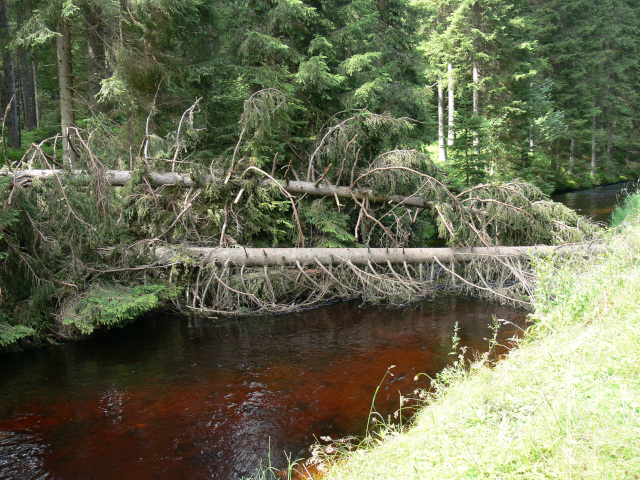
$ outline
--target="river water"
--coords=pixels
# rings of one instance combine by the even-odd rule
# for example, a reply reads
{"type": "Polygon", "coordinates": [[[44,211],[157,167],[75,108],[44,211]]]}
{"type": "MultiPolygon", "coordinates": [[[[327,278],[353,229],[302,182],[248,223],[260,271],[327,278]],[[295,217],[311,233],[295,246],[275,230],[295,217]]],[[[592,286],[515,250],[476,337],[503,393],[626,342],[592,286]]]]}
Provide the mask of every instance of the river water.
{"type": "MultiPolygon", "coordinates": [[[[360,308],[357,302],[341,303],[291,315],[215,321],[162,315],[147,318],[119,330],[86,341],[15,354],[0,354],[0,479],[237,479],[250,476],[260,465],[284,468],[288,460],[308,456],[308,446],[322,436],[363,435],[376,388],[375,410],[386,417],[399,408],[399,396],[428,385],[428,377],[413,378],[420,372],[433,376],[454,358],[450,355],[455,323],[459,325],[460,342],[472,351],[486,351],[493,316],[507,320],[499,330],[499,342],[504,345],[519,332],[524,319],[519,311],[471,298],[448,297],[435,302],[426,302],[394,310],[375,307],[360,308]]],[[[589,206],[588,215],[599,215],[611,205],[611,192],[598,190],[577,204],[576,194],[568,194],[567,203],[574,208],[589,206]]]]}
{"type": "Polygon", "coordinates": [[[587,216],[596,221],[608,223],[610,221],[612,213],[616,206],[622,202],[626,193],[638,190],[638,182],[630,182],[623,184],[617,184],[595,188],[587,190],[563,193],[551,196],[554,201],[562,203],[571,208],[581,215],[587,216]]]}

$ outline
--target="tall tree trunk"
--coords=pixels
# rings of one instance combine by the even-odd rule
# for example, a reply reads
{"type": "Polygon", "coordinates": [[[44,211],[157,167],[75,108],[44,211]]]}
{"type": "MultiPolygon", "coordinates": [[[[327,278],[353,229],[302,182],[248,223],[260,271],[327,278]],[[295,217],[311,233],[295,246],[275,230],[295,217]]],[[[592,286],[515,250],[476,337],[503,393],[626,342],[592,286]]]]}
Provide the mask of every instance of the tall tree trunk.
{"type": "Polygon", "coordinates": [[[453,67],[450,62],[448,65],[448,142],[448,146],[453,146],[455,139],[455,129],[454,125],[455,111],[454,82],[453,75],[453,67]]]}
{"type": "Polygon", "coordinates": [[[32,82],[34,93],[34,108],[36,124],[36,128],[40,126],[39,119],[40,119],[40,115],[38,99],[38,85],[37,66],[35,62],[30,65],[32,66],[31,71],[33,78],[33,82],[32,82]]]}
{"type": "Polygon", "coordinates": [[[56,38],[57,50],[57,57],[60,97],[61,125],[63,153],[63,159],[65,164],[71,166],[75,160],[75,155],[70,145],[69,132],[69,128],[75,124],[75,116],[73,92],[73,76],[71,50],[70,27],[68,19],[62,18],[58,23],[58,32],[61,34],[56,38]]]}
{"type": "Polygon", "coordinates": [[[569,175],[573,175],[574,168],[576,156],[576,143],[575,138],[572,137],[570,141],[570,145],[569,166],[569,175]]]}
{"type": "Polygon", "coordinates": [[[28,131],[32,130],[38,127],[37,100],[36,95],[34,67],[32,62],[30,53],[21,48],[19,49],[20,65],[20,76],[22,89],[23,105],[23,113],[24,129],[28,131]]]}
{"type": "Polygon", "coordinates": [[[611,120],[607,120],[607,158],[609,169],[613,164],[615,148],[615,138],[613,133],[613,129],[611,120]]]}
{"type": "Polygon", "coordinates": [[[439,156],[439,161],[444,163],[446,160],[446,150],[444,118],[444,93],[442,77],[439,74],[438,79],[438,134],[439,156]]]}
{"type": "Polygon", "coordinates": [[[105,73],[106,55],[105,51],[103,22],[100,18],[99,13],[90,8],[87,12],[85,18],[87,23],[86,28],[86,34],[88,61],[88,79],[89,101],[89,108],[94,116],[100,112],[100,105],[98,102],[98,95],[101,89],[101,81],[106,77],[105,73]]]}
{"type": "MultiPolygon", "coordinates": [[[[479,51],[478,38],[474,36],[473,43],[473,48],[472,77],[473,86],[472,97],[472,105],[474,117],[479,117],[479,68],[477,60],[477,56],[479,51]]],[[[471,22],[472,28],[477,29],[480,23],[479,0],[475,0],[471,5],[471,22]]],[[[479,153],[479,134],[477,130],[473,130],[473,139],[474,153],[477,157],[479,153]]]]}
{"type": "MultiPolygon", "coordinates": [[[[473,93],[472,91],[472,103],[473,113],[475,117],[479,117],[479,76],[478,65],[476,60],[474,60],[472,67],[473,93]]],[[[478,131],[474,129],[473,134],[473,139],[474,153],[478,155],[479,136],[478,131]]]]}
{"type": "Polygon", "coordinates": [[[597,162],[597,142],[596,137],[597,121],[597,117],[595,114],[592,121],[592,134],[591,157],[591,175],[594,180],[596,176],[597,162]]]}
{"type": "Polygon", "coordinates": [[[533,160],[535,153],[535,142],[533,128],[530,128],[529,139],[529,154],[531,161],[533,160]]]}
{"type": "MultiPolygon", "coordinates": [[[[3,96],[6,102],[0,114],[0,118],[7,114],[4,120],[4,124],[7,134],[7,145],[11,148],[20,148],[21,144],[19,123],[18,120],[18,109],[19,99],[16,94],[16,83],[14,57],[13,52],[8,48],[4,48],[2,56],[4,77],[3,86],[3,96]]],[[[8,12],[8,5],[7,0],[0,0],[0,47],[4,47],[10,42],[10,26],[8,12]]]]}
{"type": "MultiPolygon", "coordinates": [[[[18,47],[18,54],[20,69],[20,81],[22,102],[23,122],[23,128],[27,131],[35,129],[38,125],[35,82],[35,75],[31,52],[23,47],[18,47]]],[[[22,26],[23,20],[28,20],[31,14],[30,10],[29,2],[22,2],[22,8],[18,8],[18,27],[22,26]]]]}

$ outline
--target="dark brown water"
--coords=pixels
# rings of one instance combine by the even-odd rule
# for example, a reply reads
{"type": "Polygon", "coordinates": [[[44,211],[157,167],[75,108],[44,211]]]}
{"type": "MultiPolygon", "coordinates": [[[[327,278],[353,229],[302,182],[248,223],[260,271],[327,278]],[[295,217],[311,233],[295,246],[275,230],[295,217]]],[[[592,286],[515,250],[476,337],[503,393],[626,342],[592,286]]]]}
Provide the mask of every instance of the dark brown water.
{"type": "MultiPolygon", "coordinates": [[[[385,416],[398,409],[400,393],[406,394],[427,384],[413,381],[416,372],[434,375],[453,359],[450,353],[455,322],[459,322],[461,343],[479,352],[487,348],[492,316],[520,321],[522,315],[497,305],[466,298],[451,298],[399,309],[359,308],[356,303],[338,304],[294,315],[215,322],[166,316],[148,318],[96,340],[0,357],[0,479],[233,479],[250,476],[259,465],[287,466],[287,455],[294,459],[308,455],[308,446],[321,436],[337,437],[364,433],[374,393],[390,365],[396,365],[383,383],[374,406],[385,416]]],[[[554,196],[555,200],[599,221],[608,222],[624,184],[554,196]]],[[[519,332],[515,326],[507,324],[499,333],[502,344],[519,332]]]]}
{"type": "MultiPolygon", "coordinates": [[[[375,408],[385,416],[398,409],[400,392],[406,394],[427,383],[413,381],[419,371],[433,375],[453,359],[450,353],[455,322],[459,322],[461,343],[479,351],[486,349],[492,315],[514,321],[522,315],[500,306],[467,298],[450,298],[434,303],[423,303],[396,310],[360,308],[354,303],[337,304],[293,315],[216,322],[164,316],[146,319],[100,339],[0,357],[0,479],[233,479],[251,475],[260,464],[286,467],[285,452],[293,458],[304,457],[315,438],[326,435],[337,437],[364,432],[374,392],[389,367],[395,365],[376,398],[375,408]]],[[[517,328],[509,324],[499,333],[503,343],[517,333],[517,328]]]]}
{"type": "Polygon", "coordinates": [[[627,192],[635,192],[638,188],[638,182],[628,182],[619,184],[604,186],[582,191],[570,192],[553,195],[552,199],[565,205],[573,209],[581,215],[590,217],[596,221],[610,223],[612,213],[618,204],[622,202],[627,192]]]}

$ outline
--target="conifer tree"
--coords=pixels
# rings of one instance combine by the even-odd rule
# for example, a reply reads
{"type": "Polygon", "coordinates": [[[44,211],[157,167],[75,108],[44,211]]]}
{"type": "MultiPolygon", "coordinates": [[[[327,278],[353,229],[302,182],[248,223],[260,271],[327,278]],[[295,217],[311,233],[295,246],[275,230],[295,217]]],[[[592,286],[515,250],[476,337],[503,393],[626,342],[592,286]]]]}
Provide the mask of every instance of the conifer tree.
{"type": "Polygon", "coordinates": [[[4,120],[3,125],[6,129],[7,145],[12,148],[19,148],[21,144],[20,131],[18,119],[18,107],[19,99],[16,94],[16,73],[13,48],[9,45],[11,35],[11,30],[8,5],[7,0],[0,0],[0,45],[3,68],[2,97],[5,101],[0,103],[0,117],[4,120]]]}

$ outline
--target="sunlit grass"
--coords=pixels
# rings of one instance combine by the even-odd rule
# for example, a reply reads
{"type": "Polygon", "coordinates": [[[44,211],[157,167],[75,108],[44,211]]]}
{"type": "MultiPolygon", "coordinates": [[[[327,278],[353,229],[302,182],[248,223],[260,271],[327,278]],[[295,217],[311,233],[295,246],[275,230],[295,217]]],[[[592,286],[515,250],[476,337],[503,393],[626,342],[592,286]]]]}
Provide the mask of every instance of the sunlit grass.
{"type": "MultiPolygon", "coordinates": [[[[541,261],[538,266],[539,282],[535,300],[534,324],[520,346],[493,367],[481,362],[466,370],[454,367],[443,377],[448,385],[437,390],[428,406],[419,413],[412,428],[402,434],[388,429],[379,444],[348,453],[331,466],[326,479],[461,479],[485,478],[632,479],[640,477],[640,227],[636,212],[625,217],[625,226],[610,239],[609,254],[596,258],[575,258],[569,262],[541,261]]],[[[640,202],[637,197],[629,202],[640,202]]]]}

